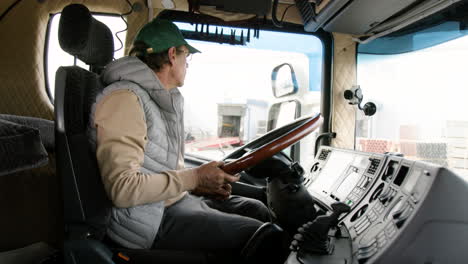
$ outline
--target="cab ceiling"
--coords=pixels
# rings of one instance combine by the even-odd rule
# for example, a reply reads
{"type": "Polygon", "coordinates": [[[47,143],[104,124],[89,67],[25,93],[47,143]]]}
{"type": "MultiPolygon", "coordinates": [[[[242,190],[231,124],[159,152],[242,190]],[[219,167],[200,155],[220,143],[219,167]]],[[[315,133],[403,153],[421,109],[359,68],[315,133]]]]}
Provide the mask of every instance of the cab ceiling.
{"type": "MultiPolygon", "coordinates": [[[[297,8],[289,8],[285,15],[284,21],[299,24],[303,24],[305,31],[312,32],[322,29],[329,32],[335,32],[359,36],[373,36],[377,37],[391,33],[424,18],[440,11],[451,5],[463,0],[308,0],[313,7],[311,12],[309,6],[300,10],[297,8]],[[318,5],[314,7],[314,3],[318,3],[318,5]]],[[[188,0],[147,0],[148,4],[153,8],[158,9],[172,9],[184,11],[188,10],[188,0]]],[[[276,13],[276,18],[280,19],[287,7],[304,0],[278,0],[279,4],[276,13]]],[[[222,6],[230,0],[201,0],[200,3],[216,3],[222,6]]],[[[231,19],[230,15],[218,12],[217,16],[227,21],[231,19]]],[[[260,6],[266,0],[250,0],[250,3],[260,6]]],[[[242,3],[247,3],[246,0],[239,1],[238,6],[242,3]]],[[[268,18],[272,19],[271,7],[268,18]]],[[[200,5],[206,10],[209,6],[200,5]]],[[[252,9],[247,7],[246,10],[252,9]]]]}

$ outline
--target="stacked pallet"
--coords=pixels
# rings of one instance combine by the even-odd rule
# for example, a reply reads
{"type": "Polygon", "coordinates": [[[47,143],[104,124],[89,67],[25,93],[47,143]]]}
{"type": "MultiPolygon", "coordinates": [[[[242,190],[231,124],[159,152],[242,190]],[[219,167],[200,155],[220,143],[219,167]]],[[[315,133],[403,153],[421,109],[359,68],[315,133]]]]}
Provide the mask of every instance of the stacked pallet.
{"type": "Polygon", "coordinates": [[[448,147],[448,166],[461,174],[468,175],[468,121],[448,120],[446,123],[446,135],[448,147]]]}

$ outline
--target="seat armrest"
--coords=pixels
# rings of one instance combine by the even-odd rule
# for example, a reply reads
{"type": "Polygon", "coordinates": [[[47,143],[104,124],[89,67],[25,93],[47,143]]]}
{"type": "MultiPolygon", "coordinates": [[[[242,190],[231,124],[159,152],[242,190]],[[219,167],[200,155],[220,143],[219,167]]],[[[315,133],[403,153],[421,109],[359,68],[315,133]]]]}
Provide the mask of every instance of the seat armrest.
{"type": "Polygon", "coordinates": [[[96,240],[83,239],[81,240],[69,240],[64,243],[64,258],[65,264],[82,264],[95,263],[110,264],[114,264],[114,261],[112,259],[113,254],[111,250],[102,243],[96,240]]]}

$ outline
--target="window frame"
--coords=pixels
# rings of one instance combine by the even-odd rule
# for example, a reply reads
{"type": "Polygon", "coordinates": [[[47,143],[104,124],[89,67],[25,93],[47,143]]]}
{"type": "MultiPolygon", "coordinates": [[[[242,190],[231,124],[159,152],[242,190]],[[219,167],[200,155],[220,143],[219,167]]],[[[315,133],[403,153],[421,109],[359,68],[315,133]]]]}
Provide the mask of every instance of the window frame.
{"type": "MultiPolygon", "coordinates": [[[[49,45],[49,40],[51,32],[52,22],[53,18],[57,15],[62,13],[60,11],[55,13],[50,13],[45,34],[44,48],[43,55],[43,62],[44,80],[45,84],[44,85],[46,92],[50,102],[54,107],[54,98],[50,90],[48,72],[49,63],[48,65],[49,45]]],[[[123,19],[121,14],[115,13],[92,12],[90,12],[92,16],[98,15],[99,16],[103,16],[118,17],[123,19]]],[[[122,40],[122,49],[124,49],[126,40],[122,40]]],[[[128,31],[128,26],[128,22],[124,22],[127,24],[125,31],[128,31]]],[[[76,65],[76,58],[75,56],[74,64],[76,65]]],[[[115,52],[115,45],[114,47],[114,54],[115,52]]]]}

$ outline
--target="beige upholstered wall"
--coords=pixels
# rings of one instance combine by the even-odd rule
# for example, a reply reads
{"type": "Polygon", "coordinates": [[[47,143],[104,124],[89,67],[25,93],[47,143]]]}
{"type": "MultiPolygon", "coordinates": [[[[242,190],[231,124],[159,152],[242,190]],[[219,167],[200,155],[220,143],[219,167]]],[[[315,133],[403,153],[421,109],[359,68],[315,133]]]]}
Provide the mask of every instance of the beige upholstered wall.
{"type": "Polygon", "coordinates": [[[344,99],[343,94],[345,90],[350,88],[356,84],[356,44],[349,35],[334,33],[334,50],[333,73],[333,99],[332,130],[337,133],[337,137],[332,141],[332,145],[336,147],[349,148],[354,148],[356,108],[348,104],[348,102],[344,99]]]}
{"type": "MultiPolygon", "coordinates": [[[[53,109],[46,92],[44,74],[45,70],[43,61],[47,27],[50,15],[59,12],[70,3],[83,3],[92,11],[119,14],[128,12],[129,6],[125,0],[90,0],[86,1],[58,0],[48,0],[40,2],[36,0],[22,0],[0,22],[0,113],[22,115],[53,119],[53,109]]],[[[61,190],[60,184],[55,169],[55,158],[53,153],[49,153],[49,164],[44,167],[24,171],[0,177],[0,208],[9,213],[0,217],[0,251],[10,250],[26,246],[36,242],[43,241],[55,247],[60,247],[63,234],[61,190]]],[[[147,9],[140,12],[134,13],[127,18],[132,25],[129,30],[138,31],[137,23],[132,21],[142,21],[142,25],[147,19],[147,9]]],[[[0,14],[4,12],[15,0],[1,0],[0,5],[0,14]]]]}
{"type": "MultiPolygon", "coordinates": [[[[128,27],[126,40],[125,49],[125,54],[129,54],[128,53],[132,45],[134,39],[137,33],[142,26],[148,22],[148,11],[146,8],[145,10],[141,12],[137,15],[130,15],[128,18],[128,27]]],[[[153,16],[156,16],[161,10],[154,10],[153,12],[153,16]]]]}
{"type": "MultiPolygon", "coordinates": [[[[86,5],[91,11],[108,13],[121,14],[130,10],[126,0],[48,0],[44,1],[30,0],[25,0],[18,3],[0,22],[0,34],[1,38],[0,45],[0,113],[22,115],[53,119],[53,107],[47,95],[44,76],[44,51],[47,26],[50,14],[60,12],[68,3],[81,3],[86,5]]],[[[133,20],[146,19],[147,12],[144,8],[143,11],[129,16],[130,24],[133,20]]],[[[3,13],[15,0],[1,0],[0,5],[0,13],[3,13]]],[[[136,24],[132,24],[131,30],[135,31],[136,24]]],[[[142,4],[145,8],[144,0],[139,0],[142,4]]],[[[137,0],[131,0],[133,4],[137,0]]]]}

